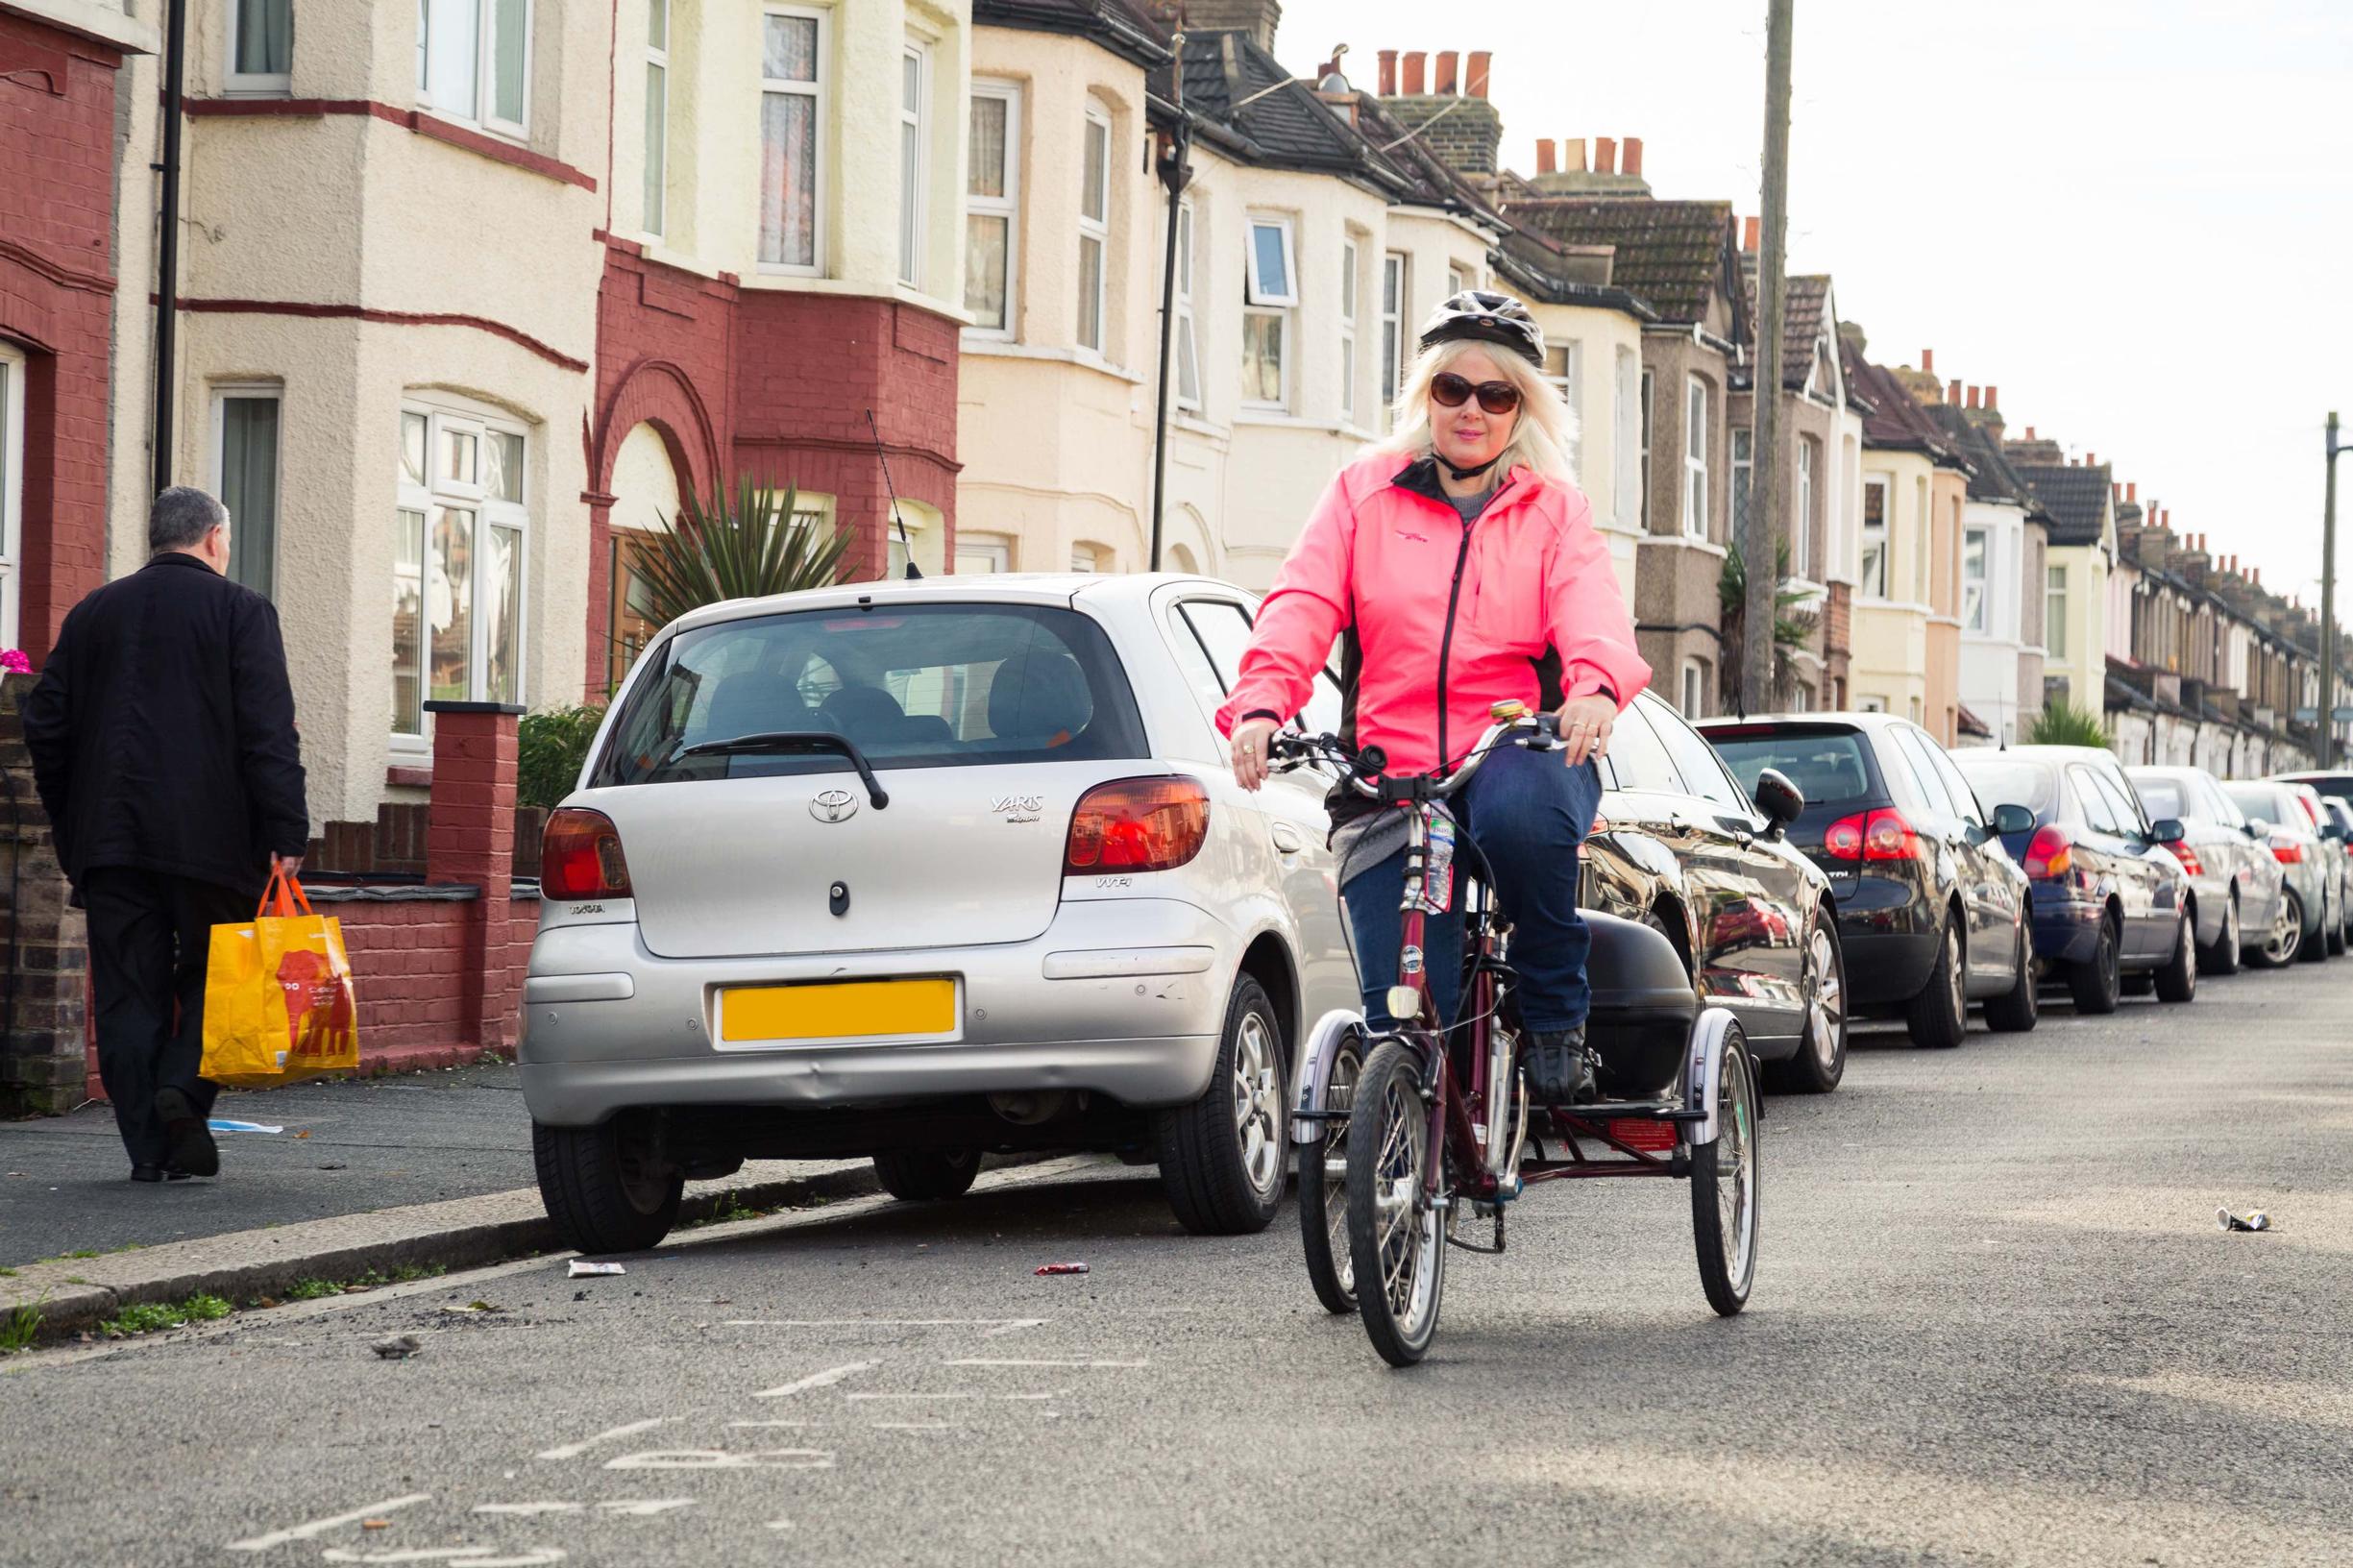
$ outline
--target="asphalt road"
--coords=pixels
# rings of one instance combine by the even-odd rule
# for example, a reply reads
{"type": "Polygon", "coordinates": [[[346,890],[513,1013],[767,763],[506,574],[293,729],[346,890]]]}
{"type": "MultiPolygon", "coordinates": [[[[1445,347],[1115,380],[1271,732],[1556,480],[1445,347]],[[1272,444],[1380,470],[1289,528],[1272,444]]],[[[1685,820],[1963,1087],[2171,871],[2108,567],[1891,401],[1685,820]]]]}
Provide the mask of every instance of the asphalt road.
{"type": "Polygon", "coordinates": [[[1771,1102],[1765,1127],[1764,1262],[1749,1312],[1720,1322],[1700,1296],[1680,1184],[1614,1184],[1532,1195],[1501,1261],[1456,1255],[1437,1347],[1417,1370],[1387,1370],[1352,1320],[1325,1317],[1301,1274],[1291,1210],[1263,1237],[1204,1241],[1177,1236],[1148,1174],[1093,1163],[1005,1169],[966,1201],[919,1208],[875,1200],[699,1233],[600,1281],[539,1261],[379,1295],[249,1314],[159,1343],[18,1358],[0,1370],[0,1563],[891,1564],[1487,1561],[1503,1563],[2318,1563],[2353,1561],[2353,1290],[2352,965],[2210,982],[2189,1008],[2136,1000],[2104,1021],[2051,1005],[2039,1031],[1926,1054],[1883,1034],[1861,1038],[1840,1093],[1771,1102]],[[2217,1204],[2269,1210],[2273,1234],[2218,1233],[2217,1204]],[[372,1340],[416,1335],[413,1360],[380,1360],[372,1340]],[[1038,1263],[1086,1260],[1086,1277],[1036,1278],[1038,1263]]]}

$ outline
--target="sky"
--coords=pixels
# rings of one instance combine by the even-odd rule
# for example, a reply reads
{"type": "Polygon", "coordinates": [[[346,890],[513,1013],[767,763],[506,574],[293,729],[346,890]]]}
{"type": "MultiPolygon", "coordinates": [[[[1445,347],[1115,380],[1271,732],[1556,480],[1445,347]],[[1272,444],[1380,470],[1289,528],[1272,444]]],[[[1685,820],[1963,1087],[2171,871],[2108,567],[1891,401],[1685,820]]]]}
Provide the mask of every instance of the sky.
{"type": "MultiPolygon", "coordinates": [[[[1931,348],[1940,378],[1998,386],[2006,424],[2096,454],[2213,550],[2261,566],[2264,586],[2319,601],[2326,411],[2353,406],[2353,4],[2334,0],[1794,0],[1789,270],[1831,273],[1840,315],[1864,327],[1874,360],[1913,366],[1931,348]]],[[[1729,199],[1743,215],[1759,210],[1766,0],[1485,0],[1445,24],[1426,0],[1285,0],[1275,53],[1302,76],[1343,41],[1353,83],[1376,89],[1378,49],[1491,51],[1506,166],[1532,173],[1537,137],[1642,137],[1645,176],[1658,197],[1729,199]]],[[[2353,577],[2353,460],[2341,463],[2346,525],[2340,577],[2353,577]]],[[[2340,592],[2339,620],[2353,623],[2353,592],[2340,592]]]]}

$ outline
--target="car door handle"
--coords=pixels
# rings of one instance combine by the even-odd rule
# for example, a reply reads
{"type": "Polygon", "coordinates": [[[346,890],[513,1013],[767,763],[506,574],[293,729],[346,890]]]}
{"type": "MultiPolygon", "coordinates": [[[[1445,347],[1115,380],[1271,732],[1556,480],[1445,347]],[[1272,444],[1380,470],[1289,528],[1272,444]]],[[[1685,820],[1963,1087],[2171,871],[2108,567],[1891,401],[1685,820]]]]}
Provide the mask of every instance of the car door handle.
{"type": "Polygon", "coordinates": [[[1306,843],[1304,836],[1289,823],[1277,821],[1270,825],[1270,836],[1278,851],[1285,854],[1296,853],[1304,849],[1306,843]]]}

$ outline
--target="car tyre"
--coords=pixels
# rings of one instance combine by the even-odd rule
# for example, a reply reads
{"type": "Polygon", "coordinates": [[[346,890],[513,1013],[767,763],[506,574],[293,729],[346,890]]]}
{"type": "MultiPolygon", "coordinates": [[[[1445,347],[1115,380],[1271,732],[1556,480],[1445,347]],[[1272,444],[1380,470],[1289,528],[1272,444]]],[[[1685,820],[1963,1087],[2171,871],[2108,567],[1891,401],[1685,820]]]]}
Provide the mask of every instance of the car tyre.
{"type": "Polygon", "coordinates": [[[2332,921],[2326,928],[2325,935],[2326,957],[2345,956],[2348,950],[2344,931],[2341,925],[2332,921]]]}
{"type": "Polygon", "coordinates": [[[1965,990],[1966,963],[1960,923],[1948,916],[1939,937],[1937,958],[1926,985],[1906,1006],[1906,1028],[1914,1042],[1927,1048],[1953,1048],[1961,1043],[1966,1032],[1967,1009],[1965,990]]]}
{"type": "Polygon", "coordinates": [[[2200,966],[2206,972],[2226,976],[2238,973],[2243,966],[2242,946],[2243,935],[2239,898],[2235,888],[2227,899],[2220,935],[2213,947],[2200,955],[2200,966]]]}
{"type": "Polygon", "coordinates": [[[1802,987],[1806,1017],[1804,1033],[1796,1056],[1768,1066],[1763,1073],[1768,1087],[1777,1092],[1826,1093],[1835,1090],[1842,1079],[1847,1057],[1849,1024],[1843,947],[1830,916],[1818,911],[1807,940],[1802,987]]]}
{"type": "Polygon", "coordinates": [[[2185,1003],[2194,1000],[2198,972],[2194,915],[2186,909],[2178,923],[2177,940],[2172,957],[2155,974],[2155,990],[2160,1000],[2169,1003],[2185,1003]]]}
{"type": "Polygon", "coordinates": [[[1279,1022],[1271,1000],[1256,979],[1244,973],[1236,982],[1208,1090],[1191,1104],[1157,1110],[1154,1116],[1164,1188],[1179,1222],[1195,1235],[1239,1235],[1265,1229],[1279,1206],[1287,1160],[1288,1117],[1285,1102],[1286,1066],[1279,1022]]]}
{"type": "Polygon", "coordinates": [[[2321,964],[2329,954],[2325,929],[2328,919],[2328,901],[2324,889],[2320,897],[2321,913],[2318,921],[2307,919],[2295,956],[2299,962],[2310,964],[2321,964]]]}
{"type": "Polygon", "coordinates": [[[892,1197],[908,1202],[946,1200],[964,1195],[971,1187],[979,1172],[981,1156],[977,1149],[961,1149],[896,1151],[873,1155],[872,1162],[877,1181],[892,1197]]]}
{"type": "Polygon", "coordinates": [[[585,1253],[633,1252],[656,1246],[674,1228],[680,1209],[684,1181],[683,1171],[660,1161],[645,1118],[621,1115],[594,1127],[566,1127],[533,1123],[534,1165],[545,1210],[567,1245],[585,1253]]]}
{"type": "Polygon", "coordinates": [[[2034,1029],[2039,1019],[2039,998],[2031,946],[2025,922],[2022,919],[2015,938],[2016,964],[2013,988],[1985,1001],[1984,1012],[1989,1029],[1998,1032],[2026,1032],[2034,1029]]]}
{"type": "Polygon", "coordinates": [[[2120,952],[2120,933],[2117,917],[2112,913],[2102,918],[2096,951],[2093,959],[2073,967],[2069,975],[2069,983],[2078,1013],[2091,1016],[2114,1014],[2121,997],[2120,952]]]}

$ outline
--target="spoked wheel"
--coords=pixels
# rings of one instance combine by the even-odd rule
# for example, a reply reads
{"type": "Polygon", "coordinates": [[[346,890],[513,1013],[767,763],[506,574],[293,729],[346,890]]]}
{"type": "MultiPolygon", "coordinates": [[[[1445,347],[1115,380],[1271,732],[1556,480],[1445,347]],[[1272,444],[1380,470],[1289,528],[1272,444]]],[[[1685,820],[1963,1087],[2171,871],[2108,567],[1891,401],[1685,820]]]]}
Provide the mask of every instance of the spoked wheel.
{"type": "Polygon", "coordinates": [[[1695,1241],[1703,1286],[1711,1307],[1721,1315],[1734,1315],[1745,1307],[1752,1280],[1758,1246],[1758,1175],[1756,1092],[1745,1043],[1736,1041],[1727,1045],[1717,1099],[1718,1136],[1712,1143],[1692,1150],[1691,1190],[1695,1241]]]}
{"type": "Polygon", "coordinates": [[[1425,1207],[1424,1196],[1432,1162],[1441,1157],[1430,1140],[1430,1115],[1420,1089],[1421,1066],[1413,1051],[1393,1040],[1377,1046],[1359,1078],[1354,1098],[1346,1160],[1346,1220],[1351,1261],[1362,1323],[1376,1350],[1392,1366],[1416,1364],[1427,1352],[1438,1321],[1446,1250],[1444,1216],[1425,1207]]]}
{"type": "MultiPolygon", "coordinates": [[[[1298,1203],[1308,1272],[1317,1297],[1328,1311],[1340,1315],[1358,1311],[1347,1222],[1346,1169],[1347,1121],[1326,1121],[1320,1142],[1298,1145],[1298,1203]]],[[[1350,1110],[1363,1065],[1361,1037],[1352,1033],[1337,1041],[1323,1110],[1344,1114],[1350,1110]]]]}
{"type": "Polygon", "coordinates": [[[2281,968],[2296,960],[2303,941],[2304,921],[2301,901],[2292,889],[2282,888],[2276,904],[2273,919],[2258,951],[2260,964],[2266,968],[2281,968]]]}
{"type": "Polygon", "coordinates": [[[1841,1081],[1847,1058],[1848,1027],[1843,949],[1829,916],[1818,913],[1807,940],[1802,987],[1805,1010],[1805,1031],[1798,1055],[1780,1066],[1776,1088],[1813,1093],[1831,1092],[1841,1081]]]}

